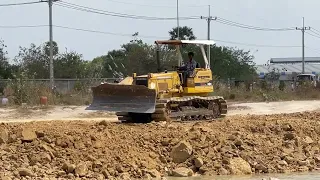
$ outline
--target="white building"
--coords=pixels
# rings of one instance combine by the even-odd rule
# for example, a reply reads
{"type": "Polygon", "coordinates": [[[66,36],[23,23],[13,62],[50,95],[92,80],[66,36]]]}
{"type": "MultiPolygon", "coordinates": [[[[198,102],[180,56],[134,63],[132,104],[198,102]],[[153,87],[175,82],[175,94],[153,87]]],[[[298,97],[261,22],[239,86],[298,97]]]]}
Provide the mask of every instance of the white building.
{"type": "MultiPolygon", "coordinates": [[[[261,65],[256,65],[257,69],[256,70],[259,77],[263,79],[265,75],[266,74],[270,72],[274,69],[281,74],[280,79],[281,80],[290,80],[298,74],[302,73],[302,60],[301,56],[300,58],[295,57],[293,58],[271,58],[268,62],[267,64],[261,65]]],[[[316,74],[316,75],[320,74],[320,57],[305,57],[305,73],[308,74],[316,74]]]]}

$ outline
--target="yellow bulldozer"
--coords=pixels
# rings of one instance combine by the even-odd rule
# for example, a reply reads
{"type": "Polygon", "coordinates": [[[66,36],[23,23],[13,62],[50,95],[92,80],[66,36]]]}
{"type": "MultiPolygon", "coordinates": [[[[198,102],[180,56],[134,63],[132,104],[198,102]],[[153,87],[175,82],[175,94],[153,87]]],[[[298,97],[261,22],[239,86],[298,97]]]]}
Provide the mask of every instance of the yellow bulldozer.
{"type": "Polygon", "coordinates": [[[162,41],[154,41],[158,49],[160,45],[175,45],[178,55],[178,64],[173,71],[160,71],[159,49],[157,52],[157,61],[159,72],[155,73],[149,73],[145,75],[137,75],[133,73],[132,77],[128,77],[124,81],[117,84],[104,83],[92,88],[93,100],[87,110],[98,110],[115,112],[119,120],[124,122],[145,123],[153,121],[188,121],[211,120],[223,117],[227,114],[227,104],[224,98],[220,96],[211,96],[214,90],[212,79],[212,72],[204,50],[204,45],[213,45],[215,41],[203,40],[166,40],[162,41]],[[197,67],[191,75],[186,75],[185,70],[181,70],[182,57],[180,51],[180,46],[186,44],[192,44],[200,47],[204,61],[205,67],[197,67]]]}

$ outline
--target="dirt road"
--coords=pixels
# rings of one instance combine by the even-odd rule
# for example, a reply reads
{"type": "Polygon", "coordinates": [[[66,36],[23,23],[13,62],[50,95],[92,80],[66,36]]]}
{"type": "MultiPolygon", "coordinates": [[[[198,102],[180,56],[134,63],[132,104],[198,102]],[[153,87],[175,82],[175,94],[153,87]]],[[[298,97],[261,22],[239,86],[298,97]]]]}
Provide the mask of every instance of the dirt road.
{"type": "MultiPolygon", "coordinates": [[[[117,121],[117,120],[113,113],[109,113],[93,111],[89,111],[85,110],[86,106],[55,106],[57,107],[41,108],[0,108],[0,122],[19,122],[40,121],[63,120],[100,120],[117,121]]],[[[229,108],[228,116],[238,115],[257,114],[255,115],[269,114],[290,113],[308,111],[312,111],[320,109],[320,101],[285,101],[287,102],[253,103],[230,103],[229,108]]]]}

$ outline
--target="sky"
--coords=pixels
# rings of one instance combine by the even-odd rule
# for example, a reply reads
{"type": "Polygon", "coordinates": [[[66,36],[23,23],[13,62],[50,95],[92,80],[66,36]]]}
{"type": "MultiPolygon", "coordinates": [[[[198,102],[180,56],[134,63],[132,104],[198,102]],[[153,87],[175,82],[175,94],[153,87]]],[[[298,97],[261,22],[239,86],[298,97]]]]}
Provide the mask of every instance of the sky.
{"type": "MultiPolygon", "coordinates": [[[[320,20],[316,14],[320,5],[320,0],[259,0],[225,0],[221,1],[213,0],[179,0],[179,17],[200,17],[198,19],[180,20],[180,26],[188,26],[192,28],[197,39],[207,39],[207,22],[199,16],[208,16],[208,4],[211,8],[211,15],[249,26],[273,29],[302,27],[302,17],[305,17],[305,26],[310,26],[312,31],[308,31],[305,35],[305,57],[311,57],[320,56],[320,49],[318,45],[320,41],[320,20]]],[[[107,54],[110,50],[118,48],[132,39],[131,34],[139,31],[140,38],[148,43],[152,43],[156,40],[169,38],[168,31],[177,26],[177,20],[150,20],[132,19],[91,13],[54,5],[53,10],[53,24],[60,26],[106,32],[112,34],[87,32],[54,27],[53,32],[53,39],[58,43],[60,51],[73,50],[81,53],[86,60],[91,60],[96,57],[107,54]]],[[[255,57],[255,63],[263,64],[273,57],[302,57],[302,32],[297,30],[285,31],[262,31],[236,27],[212,21],[211,26],[211,39],[216,40],[217,45],[231,46],[251,51],[255,57]],[[279,46],[281,47],[260,47],[260,46],[279,46]],[[297,47],[286,47],[288,46],[299,46],[297,47]]],[[[43,3],[19,6],[1,6],[1,4],[31,2],[37,0],[0,0],[0,15],[1,19],[0,28],[0,39],[4,40],[11,60],[19,53],[19,46],[29,47],[32,42],[38,45],[49,40],[49,30],[47,26],[31,28],[8,28],[8,26],[48,25],[48,3],[43,3]]],[[[175,18],[177,14],[176,7],[176,0],[63,0],[62,3],[66,2],[101,10],[119,13],[142,16],[175,18]]]]}

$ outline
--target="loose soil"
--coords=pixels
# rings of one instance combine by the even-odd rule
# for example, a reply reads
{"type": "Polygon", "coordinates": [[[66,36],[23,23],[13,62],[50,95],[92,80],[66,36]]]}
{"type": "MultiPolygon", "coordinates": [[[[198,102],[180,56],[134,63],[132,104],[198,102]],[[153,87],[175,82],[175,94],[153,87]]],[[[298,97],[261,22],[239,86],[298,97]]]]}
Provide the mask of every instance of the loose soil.
{"type": "Polygon", "coordinates": [[[320,112],[306,112],[302,113],[267,115],[235,115],[211,122],[177,123],[127,124],[91,121],[54,121],[19,123],[4,123],[0,125],[0,178],[15,179],[47,179],[51,178],[68,179],[84,178],[91,179],[142,179],[160,178],[162,176],[217,175],[263,173],[278,173],[314,171],[320,169],[320,112]]]}
{"type": "MultiPolygon", "coordinates": [[[[85,110],[87,106],[49,106],[47,107],[21,107],[15,108],[11,107],[3,108],[0,107],[0,122],[20,122],[41,121],[64,120],[95,120],[99,121],[101,120],[114,121],[118,121],[114,113],[108,113],[100,111],[93,111],[85,110]]],[[[282,102],[273,102],[265,103],[267,102],[253,103],[244,103],[230,102],[228,108],[228,116],[237,115],[257,114],[258,115],[268,114],[291,113],[307,111],[312,111],[320,109],[320,101],[286,101],[282,102]]]]}

